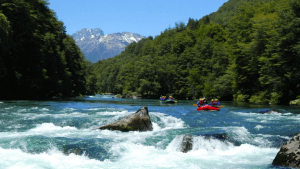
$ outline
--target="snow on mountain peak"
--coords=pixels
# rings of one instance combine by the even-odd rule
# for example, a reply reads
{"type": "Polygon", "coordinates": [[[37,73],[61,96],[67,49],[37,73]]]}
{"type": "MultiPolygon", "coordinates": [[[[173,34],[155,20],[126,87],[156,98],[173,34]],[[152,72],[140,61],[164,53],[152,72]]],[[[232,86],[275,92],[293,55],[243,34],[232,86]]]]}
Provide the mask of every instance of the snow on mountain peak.
{"type": "Polygon", "coordinates": [[[143,38],[145,37],[142,37],[136,35],[138,34],[129,33],[127,32],[122,33],[122,36],[121,36],[123,40],[129,43],[136,42],[137,42],[143,38]]]}
{"type": "Polygon", "coordinates": [[[126,46],[133,42],[137,42],[142,39],[147,37],[134,33],[124,32],[120,33],[106,34],[104,35],[103,31],[100,29],[81,29],[81,30],[77,32],[72,35],[77,44],[84,54],[87,60],[89,60],[93,63],[98,61],[99,60],[107,58],[114,57],[115,55],[119,55],[122,51],[124,51],[126,46]]]}
{"type": "Polygon", "coordinates": [[[92,36],[99,36],[104,35],[104,32],[102,30],[98,28],[94,29],[89,29],[83,28],[72,35],[75,40],[77,41],[87,39],[91,37],[92,36]]]}

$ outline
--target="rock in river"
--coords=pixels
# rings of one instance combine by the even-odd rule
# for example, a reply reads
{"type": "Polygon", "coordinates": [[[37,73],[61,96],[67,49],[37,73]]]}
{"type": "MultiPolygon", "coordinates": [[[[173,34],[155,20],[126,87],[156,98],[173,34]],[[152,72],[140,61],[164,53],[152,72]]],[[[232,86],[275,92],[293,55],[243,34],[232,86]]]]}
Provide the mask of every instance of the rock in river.
{"type": "Polygon", "coordinates": [[[135,113],[125,117],[119,120],[101,127],[99,129],[118,130],[123,132],[134,131],[152,131],[153,129],[151,120],[148,112],[148,108],[146,107],[144,107],[140,109],[135,113]]]}
{"type": "Polygon", "coordinates": [[[258,113],[262,114],[283,114],[279,111],[275,110],[263,110],[258,113]]]}
{"type": "Polygon", "coordinates": [[[288,167],[296,168],[300,168],[300,133],[296,134],[291,140],[284,144],[280,149],[272,163],[274,165],[278,165],[288,167]]]}
{"type": "Polygon", "coordinates": [[[186,153],[191,150],[192,150],[193,146],[193,136],[191,135],[184,135],[181,145],[181,147],[180,151],[184,153],[186,153]]]}

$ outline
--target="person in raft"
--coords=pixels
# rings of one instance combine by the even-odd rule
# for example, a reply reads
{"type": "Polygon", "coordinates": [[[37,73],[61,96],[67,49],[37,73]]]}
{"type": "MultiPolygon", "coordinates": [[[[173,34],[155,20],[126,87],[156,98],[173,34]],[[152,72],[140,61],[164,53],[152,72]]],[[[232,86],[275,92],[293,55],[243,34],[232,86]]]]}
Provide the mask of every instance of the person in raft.
{"type": "Polygon", "coordinates": [[[214,101],[214,99],[212,99],[210,103],[208,105],[215,107],[213,106],[215,106],[214,101]]]}
{"type": "Polygon", "coordinates": [[[198,107],[206,105],[205,104],[205,102],[206,100],[202,98],[201,97],[197,103],[198,107]]]}
{"type": "Polygon", "coordinates": [[[216,107],[220,106],[220,102],[218,102],[218,99],[212,99],[210,103],[208,104],[211,106],[216,107]]]}
{"type": "Polygon", "coordinates": [[[217,106],[220,106],[222,104],[217,100],[219,99],[215,99],[214,103],[216,107],[217,106]]]}
{"type": "Polygon", "coordinates": [[[174,100],[175,99],[171,96],[170,95],[168,99],[170,100],[174,100]]]}
{"type": "Polygon", "coordinates": [[[160,98],[161,101],[165,100],[165,98],[166,97],[162,96],[160,98]]]}

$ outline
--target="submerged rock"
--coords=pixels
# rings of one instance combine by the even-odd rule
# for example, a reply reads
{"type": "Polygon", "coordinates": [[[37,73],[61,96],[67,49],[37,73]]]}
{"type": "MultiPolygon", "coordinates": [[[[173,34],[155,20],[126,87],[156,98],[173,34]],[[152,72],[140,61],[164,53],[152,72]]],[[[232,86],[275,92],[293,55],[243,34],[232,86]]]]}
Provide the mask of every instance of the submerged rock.
{"type": "Polygon", "coordinates": [[[135,113],[125,117],[119,120],[101,127],[99,127],[99,129],[104,130],[104,129],[113,130],[118,130],[123,132],[134,131],[152,131],[153,129],[152,123],[148,112],[148,108],[146,107],[144,107],[140,109],[135,113]]]}
{"type": "Polygon", "coordinates": [[[84,150],[80,148],[68,149],[65,147],[64,146],[63,153],[66,155],[70,155],[72,153],[76,155],[82,155],[84,152],[84,150]]]}
{"type": "Polygon", "coordinates": [[[184,153],[186,153],[191,150],[192,150],[193,146],[193,136],[191,135],[184,135],[181,145],[181,147],[180,151],[184,153]]]}
{"type": "Polygon", "coordinates": [[[296,168],[300,168],[300,133],[296,134],[291,140],[285,143],[280,149],[272,163],[274,165],[278,165],[288,167],[296,168]]]}
{"type": "Polygon", "coordinates": [[[211,144],[206,144],[205,142],[216,142],[212,140],[214,140],[218,141],[225,146],[231,146],[229,145],[236,146],[237,144],[241,145],[235,141],[225,134],[206,134],[203,136],[195,136],[187,134],[183,135],[182,140],[180,140],[179,145],[179,151],[186,153],[193,149],[196,150],[199,148],[199,145],[196,144],[199,144],[204,145],[204,146],[200,148],[206,149],[209,151],[211,149],[215,149],[216,147],[216,145],[211,144]],[[201,143],[199,142],[203,142],[201,143]],[[204,144],[203,143],[204,142],[204,144]]]}
{"type": "Polygon", "coordinates": [[[276,113],[279,114],[283,114],[279,111],[275,110],[265,110],[258,112],[261,114],[272,114],[276,113]]]}
{"type": "Polygon", "coordinates": [[[213,138],[221,141],[225,143],[227,143],[225,142],[231,143],[235,146],[240,146],[242,143],[236,140],[235,140],[227,134],[226,133],[223,133],[219,134],[207,134],[205,135],[205,139],[208,139],[213,138]]]}

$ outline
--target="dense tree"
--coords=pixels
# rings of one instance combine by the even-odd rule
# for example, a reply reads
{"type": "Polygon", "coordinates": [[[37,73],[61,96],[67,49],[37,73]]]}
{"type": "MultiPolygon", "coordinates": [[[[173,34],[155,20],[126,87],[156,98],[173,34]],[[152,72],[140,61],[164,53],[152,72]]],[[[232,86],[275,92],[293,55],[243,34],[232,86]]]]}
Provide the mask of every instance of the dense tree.
{"type": "Polygon", "coordinates": [[[6,99],[26,99],[49,98],[55,96],[74,96],[85,93],[85,81],[87,64],[82,54],[72,38],[66,34],[65,28],[62,22],[58,21],[53,11],[49,9],[46,1],[42,0],[0,0],[0,21],[1,25],[0,30],[0,47],[1,51],[0,60],[0,84],[1,92],[0,97],[6,99]]]}
{"type": "Polygon", "coordinates": [[[300,95],[300,73],[298,72],[300,63],[299,53],[300,49],[300,21],[300,2],[296,0],[229,0],[216,12],[197,20],[190,18],[186,26],[182,23],[176,23],[174,28],[168,28],[155,38],[146,38],[137,43],[132,43],[118,56],[92,64],[92,70],[97,76],[100,92],[114,92],[125,93],[129,91],[136,91],[143,95],[147,94],[162,95],[170,94],[180,99],[193,99],[201,97],[216,98],[227,100],[249,101],[255,103],[261,103],[284,104],[300,95]]]}

